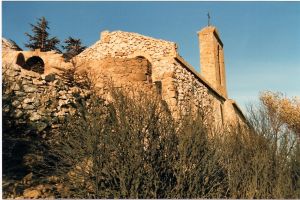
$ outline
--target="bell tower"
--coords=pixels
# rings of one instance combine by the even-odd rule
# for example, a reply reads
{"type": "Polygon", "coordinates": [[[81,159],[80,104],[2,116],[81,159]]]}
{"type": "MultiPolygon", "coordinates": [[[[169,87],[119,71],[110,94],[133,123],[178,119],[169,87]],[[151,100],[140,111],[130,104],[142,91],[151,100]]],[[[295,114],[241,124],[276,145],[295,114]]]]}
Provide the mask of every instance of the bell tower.
{"type": "Polygon", "coordinates": [[[198,33],[200,53],[200,63],[201,73],[206,80],[216,89],[227,98],[226,80],[225,71],[223,44],[220,38],[216,27],[212,26],[208,26],[199,31],[198,33]]]}

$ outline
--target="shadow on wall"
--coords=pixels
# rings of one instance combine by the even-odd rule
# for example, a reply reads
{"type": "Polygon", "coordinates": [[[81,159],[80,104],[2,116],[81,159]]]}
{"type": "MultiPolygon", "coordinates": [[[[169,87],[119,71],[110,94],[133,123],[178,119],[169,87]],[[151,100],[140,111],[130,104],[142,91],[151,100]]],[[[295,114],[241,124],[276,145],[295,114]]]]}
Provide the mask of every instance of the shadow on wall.
{"type": "Polygon", "coordinates": [[[141,62],[145,61],[147,62],[146,69],[143,70],[147,70],[145,71],[146,79],[147,83],[152,83],[152,66],[149,60],[143,56],[136,56],[135,58],[139,63],[143,63],[141,62]]]}
{"type": "Polygon", "coordinates": [[[29,58],[25,61],[25,58],[23,54],[21,53],[19,53],[17,57],[16,63],[24,69],[36,72],[36,73],[43,74],[44,72],[44,63],[43,59],[38,56],[33,56],[29,58]]]}

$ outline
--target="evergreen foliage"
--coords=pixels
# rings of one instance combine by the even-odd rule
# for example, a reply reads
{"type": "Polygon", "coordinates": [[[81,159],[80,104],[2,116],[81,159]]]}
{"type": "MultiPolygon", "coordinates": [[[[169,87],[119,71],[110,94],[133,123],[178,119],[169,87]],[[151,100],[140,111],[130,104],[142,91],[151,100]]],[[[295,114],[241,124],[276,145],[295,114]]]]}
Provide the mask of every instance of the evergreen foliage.
{"type": "Polygon", "coordinates": [[[65,51],[63,55],[66,61],[68,61],[86,49],[86,46],[83,46],[81,40],[82,39],[77,39],[70,36],[70,37],[63,42],[67,45],[62,45],[62,47],[65,51]]]}
{"type": "Polygon", "coordinates": [[[26,47],[32,50],[39,49],[43,52],[54,50],[58,52],[60,52],[59,48],[56,46],[59,44],[60,40],[56,37],[49,38],[51,37],[49,37],[48,28],[49,30],[48,22],[45,17],[40,17],[42,18],[39,18],[36,24],[37,25],[30,24],[32,28],[33,35],[29,34],[30,33],[25,33],[25,35],[29,37],[29,42],[25,44],[25,48],[26,47]]]}

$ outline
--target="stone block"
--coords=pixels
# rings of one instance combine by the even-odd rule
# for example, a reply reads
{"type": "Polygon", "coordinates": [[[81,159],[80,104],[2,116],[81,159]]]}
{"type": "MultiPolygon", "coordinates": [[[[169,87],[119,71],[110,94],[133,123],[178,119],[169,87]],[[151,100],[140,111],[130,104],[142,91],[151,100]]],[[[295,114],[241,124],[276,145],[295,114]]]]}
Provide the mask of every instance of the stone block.
{"type": "Polygon", "coordinates": [[[44,122],[37,122],[36,124],[35,122],[35,127],[38,132],[40,132],[47,128],[48,124],[44,122]]]}
{"type": "Polygon", "coordinates": [[[171,91],[169,91],[171,90],[167,91],[166,96],[169,98],[176,98],[177,96],[177,92],[175,90],[171,91]]]}
{"type": "Polygon", "coordinates": [[[41,116],[37,113],[36,112],[32,113],[32,114],[29,119],[31,120],[29,121],[37,121],[41,119],[41,116]]]}
{"type": "Polygon", "coordinates": [[[10,77],[15,77],[19,75],[20,73],[16,71],[12,70],[8,70],[4,72],[6,73],[5,74],[10,77]]]}
{"type": "Polygon", "coordinates": [[[18,109],[16,110],[15,111],[14,116],[15,118],[19,118],[23,116],[24,113],[20,110],[18,109]]]}
{"type": "Polygon", "coordinates": [[[17,91],[21,89],[20,85],[17,83],[15,83],[12,88],[12,90],[17,91]]]}
{"type": "Polygon", "coordinates": [[[135,81],[146,81],[147,79],[147,75],[144,73],[133,73],[128,76],[128,80],[135,81]]]}
{"type": "Polygon", "coordinates": [[[36,100],[33,98],[25,98],[23,101],[23,103],[27,104],[32,103],[36,100]]]}
{"type": "Polygon", "coordinates": [[[21,71],[21,76],[25,78],[39,78],[40,76],[41,75],[35,72],[23,69],[21,71]]]}
{"type": "Polygon", "coordinates": [[[55,74],[51,73],[53,74],[49,74],[44,77],[44,80],[47,82],[53,82],[55,79],[55,74]]]}
{"type": "Polygon", "coordinates": [[[32,93],[37,91],[37,88],[32,85],[24,85],[23,87],[24,91],[28,93],[32,93]]]}
{"type": "Polygon", "coordinates": [[[26,94],[25,92],[19,91],[15,91],[15,94],[20,97],[23,96],[27,95],[26,94]]]}
{"type": "Polygon", "coordinates": [[[25,110],[33,110],[35,107],[32,105],[26,104],[22,104],[22,108],[25,110]]]}
{"type": "Polygon", "coordinates": [[[17,72],[21,72],[21,67],[19,65],[15,64],[11,64],[11,69],[17,72]]]}
{"type": "Polygon", "coordinates": [[[69,99],[65,94],[59,97],[60,99],[65,100],[69,99]]]}
{"type": "Polygon", "coordinates": [[[174,78],[174,72],[172,71],[170,72],[165,72],[163,75],[164,80],[166,78],[170,78],[168,77],[174,78]]]}
{"type": "Polygon", "coordinates": [[[41,196],[41,192],[39,190],[31,189],[25,189],[23,193],[23,197],[26,199],[27,198],[31,198],[35,199],[40,197],[41,196]]]}
{"type": "Polygon", "coordinates": [[[12,103],[12,106],[16,107],[20,105],[20,101],[16,100],[15,99],[12,103]]]}
{"type": "Polygon", "coordinates": [[[43,80],[33,79],[32,82],[34,85],[44,85],[46,82],[43,80]]]}

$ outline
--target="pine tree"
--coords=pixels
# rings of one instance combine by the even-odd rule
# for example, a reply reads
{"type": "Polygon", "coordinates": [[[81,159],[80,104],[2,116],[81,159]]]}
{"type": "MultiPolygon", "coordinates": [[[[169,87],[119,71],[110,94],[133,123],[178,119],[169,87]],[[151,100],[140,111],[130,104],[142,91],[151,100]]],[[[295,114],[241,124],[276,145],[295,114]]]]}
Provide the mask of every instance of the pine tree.
{"type": "Polygon", "coordinates": [[[68,61],[86,49],[86,46],[82,46],[82,43],[80,39],[73,38],[69,36],[70,37],[63,42],[67,45],[61,47],[65,50],[65,52],[63,56],[68,61]]]}
{"type": "Polygon", "coordinates": [[[36,25],[30,24],[32,28],[33,35],[31,35],[27,33],[24,34],[29,37],[29,41],[26,45],[25,43],[25,47],[29,48],[32,50],[39,49],[43,52],[54,50],[58,52],[61,52],[57,46],[59,44],[60,40],[56,37],[49,38],[49,34],[47,30],[48,29],[49,29],[48,25],[48,21],[44,18],[46,17],[41,17],[43,18],[39,18],[37,23],[36,25]]]}

